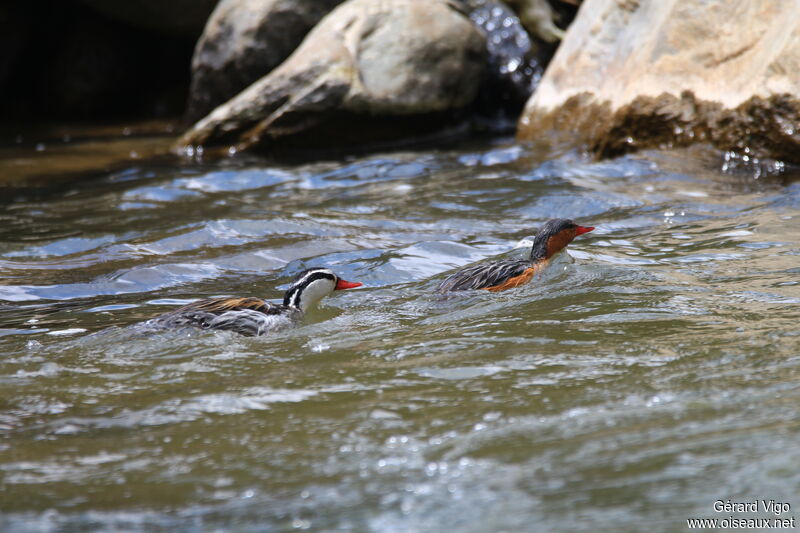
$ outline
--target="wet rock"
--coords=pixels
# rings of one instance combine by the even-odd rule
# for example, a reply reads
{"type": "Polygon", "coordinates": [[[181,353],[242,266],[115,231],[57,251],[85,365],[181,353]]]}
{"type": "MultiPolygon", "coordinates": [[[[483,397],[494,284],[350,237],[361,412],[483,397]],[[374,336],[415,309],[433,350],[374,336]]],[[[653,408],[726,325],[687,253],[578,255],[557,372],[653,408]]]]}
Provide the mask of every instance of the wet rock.
{"type": "Polygon", "coordinates": [[[640,148],[678,146],[704,141],[726,150],[800,163],[800,27],[800,15],[794,3],[771,0],[666,0],[657,2],[586,0],[519,122],[518,135],[521,139],[540,139],[543,132],[561,132],[565,141],[582,144],[599,156],[612,156],[640,148]]]}
{"type": "Polygon", "coordinates": [[[152,30],[171,36],[195,39],[199,36],[209,16],[217,3],[218,0],[82,0],[84,4],[88,5],[111,18],[123,22],[131,27],[152,30]]]}
{"type": "Polygon", "coordinates": [[[200,121],[180,139],[180,145],[232,145],[239,149],[268,146],[284,140],[296,141],[301,145],[374,142],[386,138],[396,138],[414,131],[429,131],[443,126],[475,98],[485,65],[485,40],[483,35],[453,3],[442,0],[423,2],[416,0],[349,0],[330,13],[311,31],[298,49],[280,66],[200,121]]]}
{"type": "Polygon", "coordinates": [[[212,14],[196,47],[192,63],[192,80],[187,107],[187,119],[193,121],[198,120],[282,63],[297,47],[305,36],[317,22],[343,0],[221,0],[212,14]]]}

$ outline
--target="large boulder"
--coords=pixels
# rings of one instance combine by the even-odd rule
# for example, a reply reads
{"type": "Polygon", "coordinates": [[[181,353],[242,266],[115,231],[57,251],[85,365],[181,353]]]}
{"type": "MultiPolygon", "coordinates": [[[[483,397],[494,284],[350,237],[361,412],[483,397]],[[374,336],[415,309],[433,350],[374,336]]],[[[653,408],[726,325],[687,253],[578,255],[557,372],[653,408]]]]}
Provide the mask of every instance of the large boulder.
{"type": "Polygon", "coordinates": [[[524,140],[541,139],[543,135],[561,131],[565,140],[582,143],[599,156],[613,156],[639,148],[675,146],[708,141],[719,148],[800,163],[800,11],[796,3],[779,0],[667,0],[653,1],[585,0],[518,124],[518,137],[524,140]]]}
{"type": "Polygon", "coordinates": [[[197,43],[192,61],[192,79],[187,106],[186,118],[195,122],[282,63],[297,47],[315,24],[343,0],[221,0],[207,22],[201,37],[197,43]]]}
{"type": "Polygon", "coordinates": [[[280,66],[197,123],[179,141],[180,145],[233,145],[238,149],[269,146],[279,141],[295,141],[304,147],[320,140],[323,146],[340,143],[372,141],[404,135],[411,131],[428,130],[440,127],[456,112],[471,103],[475,97],[485,65],[485,38],[456,5],[446,0],[349,0],[330,13],[311,31],[298,49],[280,66]]]}

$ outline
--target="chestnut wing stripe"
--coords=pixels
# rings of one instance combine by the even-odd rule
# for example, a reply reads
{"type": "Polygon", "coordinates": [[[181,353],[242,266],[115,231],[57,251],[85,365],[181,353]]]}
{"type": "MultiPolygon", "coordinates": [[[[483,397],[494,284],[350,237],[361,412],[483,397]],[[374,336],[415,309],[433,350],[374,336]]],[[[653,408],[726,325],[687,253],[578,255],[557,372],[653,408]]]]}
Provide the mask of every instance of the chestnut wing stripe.
{"type": "Polygon", "coordinates": [[[487,290],[491,292],[498,292],[514,288],[527,283],[531,280],[537,269],[533,267],[530,267],[521,274],[517,276],[508,279],[502,283],[494,286],[487,287],[483,290],[487,290]]]}
{"type": "Polygon", "coordinates": [[[502,261],[476,265],[460,270],[446,279],[439,287],[439,291],[450,291],[482,289],[500,285],[510,279],[521,275],[532,266],[526,261],[502,261]]]}

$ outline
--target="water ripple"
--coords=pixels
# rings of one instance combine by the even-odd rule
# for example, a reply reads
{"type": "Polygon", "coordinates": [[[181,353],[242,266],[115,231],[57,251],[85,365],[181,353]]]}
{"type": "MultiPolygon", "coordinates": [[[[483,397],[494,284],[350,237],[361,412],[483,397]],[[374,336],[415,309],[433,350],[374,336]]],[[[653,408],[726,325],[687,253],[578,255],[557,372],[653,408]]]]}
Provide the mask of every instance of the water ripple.
{"type": "Polygon", "coordinates": [[[746,498],[795,498],[800,428],[800,305],[797,228],[799,188],[789,178],[721,173],[695,152],[654,152],[601,162],[497,140],[290,165],[252,158],[173,166],[137,166],[71,184],[67,190],[22,192],[0,216],[0,497],[0,530],[196,530],[237,528],[384,531],[521,531],[536,527],[549,531],[676,529],[690,516],[708,516],[721,487],[742,487],[746,498]],[[258,339],[202,330],[154,331],[141,325],[151,317],[200,298],[223,295],[260,296],[277,302],[293,276],[307,267],[326,266],[366,287],[355,291],[338,291],[309,313],[301,327],[258,339]],[[435,287],[453,269],[478,261],[525,255],[538,226],[551,216],[571,217],[598,229],[577,239],[528,285],[512,291],[438,295],[435,287]]]}

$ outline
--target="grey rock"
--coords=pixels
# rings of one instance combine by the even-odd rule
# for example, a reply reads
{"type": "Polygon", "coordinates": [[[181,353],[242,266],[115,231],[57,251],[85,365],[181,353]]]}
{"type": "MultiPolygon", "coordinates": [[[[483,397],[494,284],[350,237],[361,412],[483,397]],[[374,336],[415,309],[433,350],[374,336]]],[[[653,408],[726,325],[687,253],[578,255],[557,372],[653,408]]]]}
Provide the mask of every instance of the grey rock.
{"type": "Polygon", "coordinates": [[[192,61],[192,80],[187,106],[186,119],[193,121],[198,120],[282,63],[297,47],[315,24],[343,0],[221,0],[207,22],[202,35],[197,43],[192,61]]]}
{"type": "Polygon", "coordinates": [[[470,104],[475,97],[485,66],[485,38],[457,6],[445,0],[349,0],[330,13],[311,31],[298,49],[280,66],[194,125],[179,141],[180,146],[203,145],[232,145],[239,149],[268,146],[278,140],[292,137],[300,140],[317,134],[321,126],[333,136],[327,140],[333,143],[344,137],[358,141],[375,140],[376,130],[391,136],[403,135],[400,131],[393,132],[389,118],[401,119],[404,126],[412,125],[430,129],[443,125],[443,118],[470,104]],[[432,118],[413,124],[418,117],[432,118]]]}

